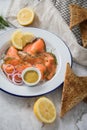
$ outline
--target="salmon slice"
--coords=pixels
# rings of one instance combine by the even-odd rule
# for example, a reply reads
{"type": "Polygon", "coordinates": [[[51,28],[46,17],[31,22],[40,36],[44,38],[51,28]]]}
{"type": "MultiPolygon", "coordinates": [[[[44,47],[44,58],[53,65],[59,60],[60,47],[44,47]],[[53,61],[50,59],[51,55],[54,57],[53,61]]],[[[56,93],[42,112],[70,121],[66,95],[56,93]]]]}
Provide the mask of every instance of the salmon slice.
{"type": "Polygon", "coordinates": [[[26,45],[23,50],[23,51],[28,53],[28,54],[32,55],[31,49],[33,45],[31,42],[30,44],[26,45]]]}
{"type": "Polygon", "coordinates": [[[55,75],[56,71],[56,67],[53,63],[52,66],[48,69],[47,70],[48,73],[47,74],[46,79],[49,80],[55,75]]]}
{"type": "Polygon", "coordinates": [[[12,46],[7,50],[6,55],[6,57],[4,58],[9,57],[19,59],[21,58],[18,56],[18,50],[12,46]]]}
{"type": "Polygon", "coordinates": [[[22,51],[19,51],[18,53],[22,61],[27,62],[33,65],[37,64],[38,63],[43,63],[44,61],[42,55],[34,56],[29,55],[29,54],[22,51]]]}
{"type": "Polygon", "coordinates": [[[52,53],[50,53],[46,52],[45,54],[44,52],[44,63],[48,69],[49,68],[53,65],[51,64],[57,65],[56,58],[52,53]]]}
{"type": "Polygon", "coordinates": [[[10,64],[14,66],[20,64],[21,62],[21,60],[18,54],[18,50],[12,46],[10,47],[8,48],[10,49],[8,49],[4,58],[4,63],[6,64],[10,64]]]}
{"type": "Polygon", "coordinates": [[[44,63],[47,69],[47,73],[45,74],[47,74],[46,79],[49,80],[55,75],[57,66],[57,63],[55,55],[54,55],[51,53],[47,53],[49,52],[45,53],[44,54],[44,63]]]}
{"type": "Polygon", "coordinates": [[[32,47],[31,48],[31,52],[34,54],[43,53],[46,49],[45,43],[43,39],[38,39],[38,40],[34,42],[32,47]]]}
{"type": "Polygon", "coordinates": [[[42,53],[46,51],[46,48],[45,43],[43,39],[40,38],[38,39],[34,42],[30,44],[28,44],[28,45],[24,47],[23,51],[29,53],[31,55],[37,55],[38,53],[42,53]]]}
{"type": "Polygon", "coordinates": [[[5,57],[4,62],[6,64],[10,64],[14,66],[21,64],[21,62],[24,62],[20,60],[22,59],[18,59],[10,57],[5,57]]]}
{"type": "Polygon", "coordinates": [[[42,81],[43,80],[45,79],[45,75],[47,70],[46,71],[46,66],[43,64],[38,63],[38,64],[35,65],[35,67],[39,69],[41,73],[42,77],[42,81]]]}
{"type": "Polygon", "coordinates": [[[1,69],[2,67],[2,69],[5,73],[6,74],[12,74],[13,73],[15,69],[13,65],[9,64],[2,64],[1,69]]]}
{"type": "Polygon", "coordinates": [[[22,73],[23,70],[27,68],[33,66],[29,63],[23,63],[25,64],[20,64],[16,66],[15,67],[16,71],[20,73],[22,73]]]}

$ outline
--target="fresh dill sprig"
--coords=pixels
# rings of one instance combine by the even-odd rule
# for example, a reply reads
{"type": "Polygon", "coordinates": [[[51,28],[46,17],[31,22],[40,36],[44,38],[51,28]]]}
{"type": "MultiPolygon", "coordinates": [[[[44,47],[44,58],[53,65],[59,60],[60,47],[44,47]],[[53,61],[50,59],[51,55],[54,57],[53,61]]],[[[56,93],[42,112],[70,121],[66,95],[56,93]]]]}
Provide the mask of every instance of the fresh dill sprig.
{"type": "Polygon", "coordinates": [[[5,29],[5,26],[4,25],[0,23],[0,29],[5,29]]]}
{"type": "Polygon", "coordinates": [[[5,29],[5,27],[9,27],[9,23],[2,17],[4,16],[0,16],[0,29],[5,29]]]}

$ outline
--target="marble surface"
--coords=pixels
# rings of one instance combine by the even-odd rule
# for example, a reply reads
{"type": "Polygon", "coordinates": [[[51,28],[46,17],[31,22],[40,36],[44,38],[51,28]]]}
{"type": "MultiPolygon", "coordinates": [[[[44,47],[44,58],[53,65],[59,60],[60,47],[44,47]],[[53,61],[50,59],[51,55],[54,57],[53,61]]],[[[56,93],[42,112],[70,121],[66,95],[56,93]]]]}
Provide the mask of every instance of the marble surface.
{"type": "MultiPolygon", "coordinates": [[[[1,91],[0,92],[0,130],[64,130],[87,130],[87,104],[83,102],[81,102],[77,105],[70,111],[61,119],[59,116],[61,99],[62,87],[61,87],[48,94],[44,95],[53,101],[55,106],[56,106],[57,113],[57,117],[54,123],[50,124],[45,124],[38,121],[33,112],[33,107],[34,103],[39,97],[30,98],[26,98],[16,97],[5,93],[1,91]]],[[[74,62],[72,67],[75,73],[80,76],[82,75],[87,76],[87,67],[84,67],[75,63],[74,62]]],[[[4,16],[9,5],[11,0],[0,0],[0,13],[1,11],[4,16]]],[[[4,31],[0,31],[0,35],[2,32],[4,31]]]]}

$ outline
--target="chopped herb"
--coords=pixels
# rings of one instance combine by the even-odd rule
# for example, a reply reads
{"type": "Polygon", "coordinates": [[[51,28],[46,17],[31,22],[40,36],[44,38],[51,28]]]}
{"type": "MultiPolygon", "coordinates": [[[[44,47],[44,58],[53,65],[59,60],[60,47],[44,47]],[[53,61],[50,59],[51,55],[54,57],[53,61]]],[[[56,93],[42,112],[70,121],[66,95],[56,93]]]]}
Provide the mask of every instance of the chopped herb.
{"type": "Polygon", "coordinates": [[[0,23],[0,29],[5,29],[5,26],[4,25],[0,23]]]}
{"type": "Polygon", "coordinates": [[[54,54],[51,52],[48,53],[51,54],[53,57],[55,61],[56,66],[58,64],[57,59],[55,55],[56,54],[54,54]]]}
{"type": "Polygon", "coordinates": [[[2,17],[4,16],[0,16],[0,29],[5,29],[5,27],[9,27],[9,25],[7,21],[2,17]]]}

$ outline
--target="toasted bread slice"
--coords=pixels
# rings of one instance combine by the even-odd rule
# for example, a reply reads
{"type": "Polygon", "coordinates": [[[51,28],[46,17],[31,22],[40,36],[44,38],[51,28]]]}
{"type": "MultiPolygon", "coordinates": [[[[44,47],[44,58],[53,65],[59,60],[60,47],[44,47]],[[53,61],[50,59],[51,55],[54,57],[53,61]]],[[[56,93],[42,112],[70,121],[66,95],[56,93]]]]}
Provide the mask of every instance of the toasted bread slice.
{"type": "Polygon", "coordinates": [[[86,96],[87,98],[87,77],[79,77],[74,74],[68,62],[67,65],[66,70],[64,83],[63,90],[62,94],[61,107],[60,117],[63,117],[66,113],[67,112],[71,109],[77,104],[82,101],[86,96]]]}
{"type": "Polygon", "coordinates": [[[87,48],[87,21],[83,21],[85,22],[80,23],[80,28],[81,32],[82,42],[83,47],[87,48]]]}
{"type": "Polygon", "coordinates": [[[87,9],[79,6],[80,5],[72,4],[69,6],[70,10],[70,29],[71,29],[75,26],[79,24],[85,20],[87,20],[87,9]]]}

